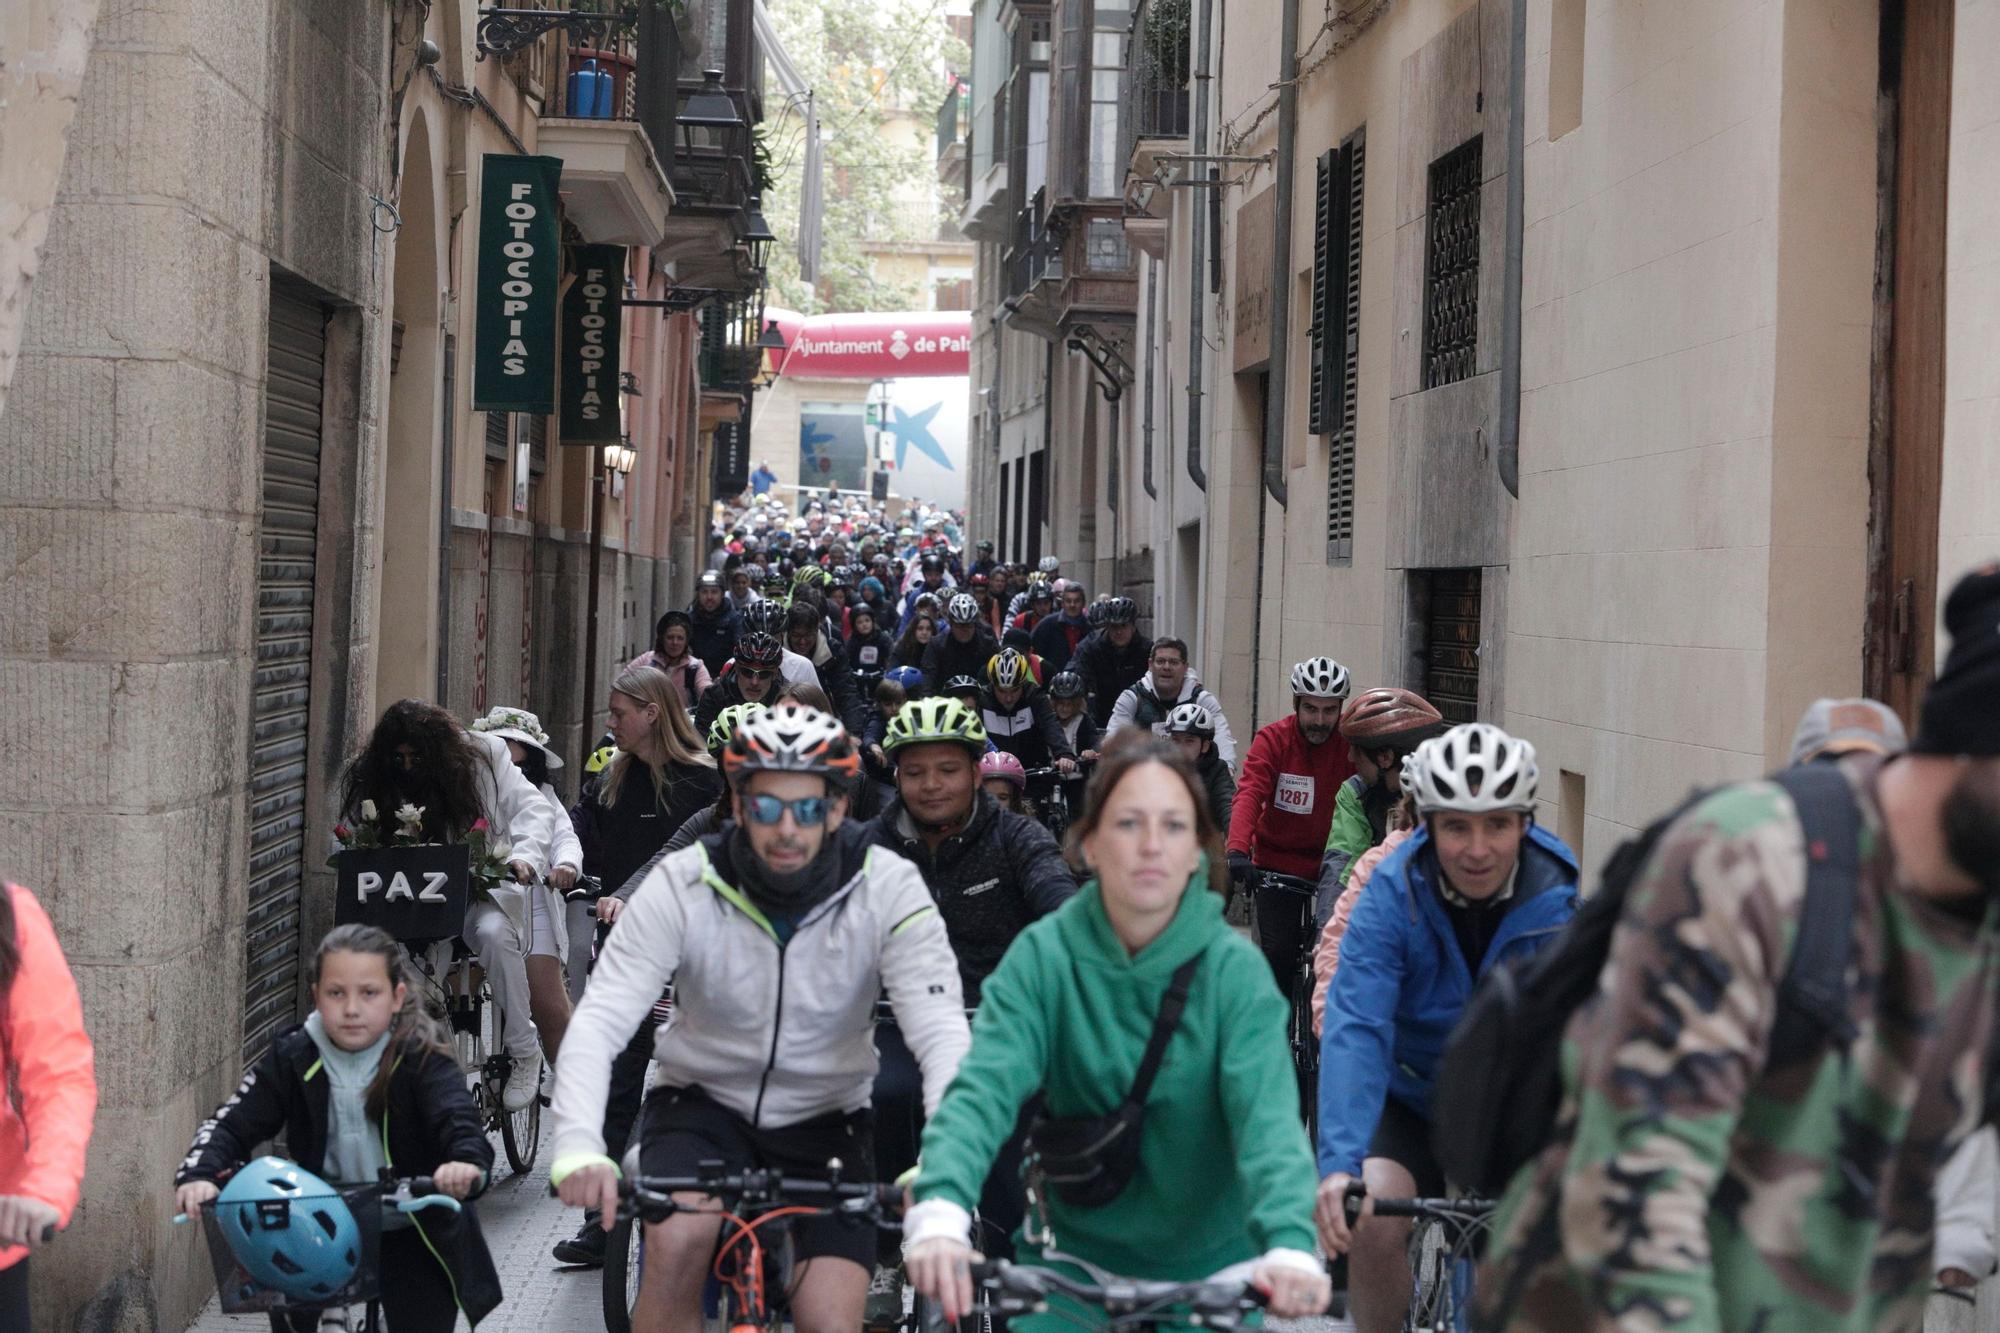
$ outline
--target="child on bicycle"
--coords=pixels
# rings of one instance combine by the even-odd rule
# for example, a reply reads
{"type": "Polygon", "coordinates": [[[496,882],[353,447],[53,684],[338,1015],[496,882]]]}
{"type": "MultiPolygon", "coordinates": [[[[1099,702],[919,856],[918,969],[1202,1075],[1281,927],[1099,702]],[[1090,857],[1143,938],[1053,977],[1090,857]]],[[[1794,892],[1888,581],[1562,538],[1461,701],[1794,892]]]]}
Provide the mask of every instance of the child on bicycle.
{"type": "MultiPolygon", "coordinates": [[[[394,939],[376,927],[352,924],[337,927],[321,940],[310,971],[315,1010],[304,1023],[279,1035],[229,1099],[200,1128],[176,1175],[176,1208],[194,1218],[218,1193],[218,1182],[251,1159],[256,1146],[283,1134],[290,1159],[332,1183],[353,1185],[375,1181],[382,1174],[431,1177],[439,1191],[465,1201],[483,1189],[495,1155],[445,1033],[410,991],[410,964],[394,939]]],[[[502,1301],[499,1279],[472,1208],[451,1215],[388,1215],[383,1219],[379,1258],[382,1308],[390,1330],[447,1329],[461,1311],[474,1325],[502,1301]]],[[[272,1315],[277,1330],[315,1328],[317,1314],[287,1323],[286,1316],[272,1315]]]]}

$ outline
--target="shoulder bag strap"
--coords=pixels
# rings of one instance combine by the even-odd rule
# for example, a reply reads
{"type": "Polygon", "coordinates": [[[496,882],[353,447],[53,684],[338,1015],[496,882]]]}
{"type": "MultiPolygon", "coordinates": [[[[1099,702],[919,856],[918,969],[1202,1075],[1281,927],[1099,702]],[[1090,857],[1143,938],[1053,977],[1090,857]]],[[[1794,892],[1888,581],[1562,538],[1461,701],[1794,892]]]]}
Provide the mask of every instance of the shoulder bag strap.
{"type": "Polygon", "coordinates": [[[1180,966],[1173,974],[1165,994],[1127,1102],[1136,1105],[1144,1105],[1164,1056],[1165,1049],[1178,1026],[1188,998],[1192,979],[1200,962],[1200,954],[1180,966]]]}

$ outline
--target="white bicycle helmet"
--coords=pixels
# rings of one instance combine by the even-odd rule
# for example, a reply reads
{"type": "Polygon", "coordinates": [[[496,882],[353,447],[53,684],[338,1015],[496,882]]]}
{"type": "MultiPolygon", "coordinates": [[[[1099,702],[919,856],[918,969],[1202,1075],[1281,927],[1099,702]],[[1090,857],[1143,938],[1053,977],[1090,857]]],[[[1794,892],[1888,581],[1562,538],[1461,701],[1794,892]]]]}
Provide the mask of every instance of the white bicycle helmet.
{"type": "Polygon", "coordinates": [[[947,619],[954,625],[969,625],[978,622],[980,612],[976,600],[970,593],[959,592],[953,595],[946,604],[947,619]]]}
{"type": "Polygon", "coordinates": [[[1533,812],[1539,776],[1534,746],[1488,723],[1468,723],[1453,727],[1443,735],[1427,741],[1404,761],[1401,782],[1414,796],[1419,814],[1443,811],[1482,813],[1501,811],[1533,812]]]}
{"type": "Polygon", "coordinates": [[[1193,702],[1176,705],[1169,713],[1166,720],[1165,729],[1167,734],[1191,734],[1212,739],[1215,733],[1214,719],[1204,705],[1193,702]]]}
{"type": "Polygon", "coordinates": [[[1038,571],[1044,574],[1052,574],[1059,570],[1060,562],[1057,557],[1051,555],[1041,557],[1037,564],[1038,571]]]}
{"type": "Polygon", "coordinates": [[[1351,686],[1350,674],[1346,668],[1331,658],[1320,656],[1301,661],[1293,667],[1290,677],[1292,695],[1320,698],[1344,699],[1348,696],[1351,686]]]}

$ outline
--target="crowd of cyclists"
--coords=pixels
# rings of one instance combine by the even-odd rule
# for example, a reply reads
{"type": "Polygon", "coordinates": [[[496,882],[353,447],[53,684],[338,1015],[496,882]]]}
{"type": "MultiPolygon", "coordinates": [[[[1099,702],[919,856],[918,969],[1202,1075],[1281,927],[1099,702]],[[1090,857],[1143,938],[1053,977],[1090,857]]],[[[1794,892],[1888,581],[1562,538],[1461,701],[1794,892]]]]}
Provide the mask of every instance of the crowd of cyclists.
{"type": "MultiPolygon", "coordinates": [[[[1416,1326],[1413,1231],[1452,1198],[1491,1231],[1455,1258],[1445,1328],[1914,1329],[1933,1285],[1959,1290],[1991,1271],[1991,1141],[1974,1137],[1993,1017],[2000,882],[2000,571],[1970,574],[1946,608],[1953,646],[1907,745],[1893,714],[1869,701],[1824,701],[1804,719],[1794,757],[1822,780],[1746,782],[1704,793],[1620,852],[1589,896],[1577,854],[1536,817],[1547,801],[1532,742],[1484,721],[1452,725],[1422,696],[1313,655],[1290,668],[1291,711],[1242,745],[1178,636],[1146,637],[1134,602],[1068,575],[1058,559],[1002,564],[945,512],[916,510],[902,526],[832,496],[794,513],[762,498],[720,525],[691,604],[660,617],[651,646],[610,682],[609,729],[566,808],[551,781],[565,763],[532,712],[501,706],[466,724],[419,700],[391,706],[350,768],[338,815],[348,823],[419,819],[430,842],[501,830],[520,887],[476,906],[464,929],[493,989],[509,1109],[549,1098],[553,1188],[585,1217],[550,1261],[596,1266],[642,1183],[756,1169],[897,1183],[907,1192],[900,1247],[847,1218],[803,1208],[791,1228],[790,1322],[802,1333],[901,1327],[912,1300],[955,1320],[997,1309],[997,1257],[1083,1280],[1227,1284],[1280,1318],[1325,1312],[1336,1258],[1360,1333],[1416,1326]],[[1548,1050],[1547,1111],[1509,1129],[1519,1150],[1465,1166],[1497,1117],[1464,1101],[1548,1050]],[[1842,876],[1852,934],[1812,997],[1824,1024],[1795,1041],[1807,917],[1842,876]],[[1984,1239],[1931,1266],[1939,1173],[1953,1153],[1986,1155],[1946,1188],[1988,1200],[1984,1239]],[[1455,1041],[1470,1011],[1499,1007],[1498,1035],[1455,1041]]],[[[316,952],[313,1015],[275,1045],[198,1134],[175,1182],[182,1211],[214,1208],[220,1184],[280,1129],[299,1168],[335,1182],[417,1173],[469,1204],[494,1166],[397,950],[378,930],[341,927],[316,952]]],[[[382,1234],[388,1327],[429,1328],[455,1309],[476,1322],[504,1297],[471,1207],[382,1234]]],[[[724,1202],[681,1187],[644,1225],[633,1329],[699,1329],[724,1202]]],[[[1104,1325],[1073,1288],[1002,1321],[1022,1330],[1104,1325]]]]}

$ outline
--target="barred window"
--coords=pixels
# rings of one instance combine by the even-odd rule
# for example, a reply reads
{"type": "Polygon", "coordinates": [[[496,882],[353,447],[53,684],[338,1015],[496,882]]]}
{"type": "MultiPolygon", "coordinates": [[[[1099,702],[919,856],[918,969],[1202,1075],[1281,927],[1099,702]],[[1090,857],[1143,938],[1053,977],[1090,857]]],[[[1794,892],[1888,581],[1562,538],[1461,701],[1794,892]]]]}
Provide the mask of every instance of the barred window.
{"type": "Polygon", "coordinates": [[[1475,373],[1478,306],[1482,138],[1477,136],[1433,162],[1429,170],[1429,228],[1425,281],[1422,386],[1425,390],[1463,380],[1475,373]]]}

